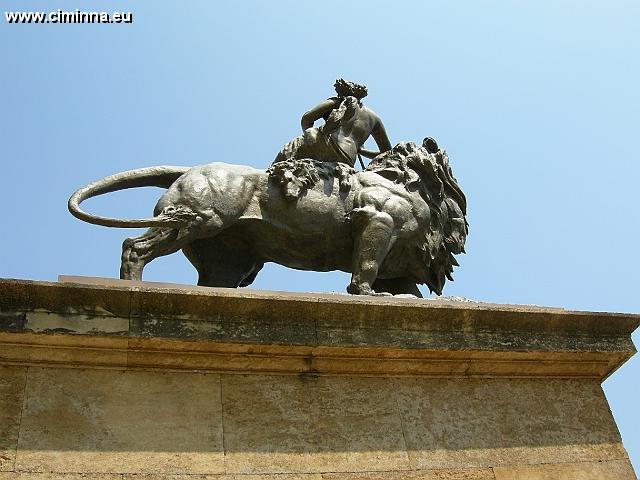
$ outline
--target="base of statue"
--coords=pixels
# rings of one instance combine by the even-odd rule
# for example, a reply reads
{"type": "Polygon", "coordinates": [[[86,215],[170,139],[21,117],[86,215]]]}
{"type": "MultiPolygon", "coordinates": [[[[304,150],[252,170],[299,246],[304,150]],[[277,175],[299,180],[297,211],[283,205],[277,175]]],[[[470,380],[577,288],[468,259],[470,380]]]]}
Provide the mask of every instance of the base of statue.
{"type": "Polygon", "coordinates": [[[562,309],[380,297],[362,297],[332,294],[302,294],[155,285],[151,283],[63,277],[59,283],[0,280],[0,473],[1,479],[76,478],[83,473],[97,479],[121,479],[123,474],[177,475],[173,479],[199,474],[218,479],[564,479],[635,479],[600,383],[636,352],[629,336],[640,322],[640,316],[566,311],[562,309]]]}

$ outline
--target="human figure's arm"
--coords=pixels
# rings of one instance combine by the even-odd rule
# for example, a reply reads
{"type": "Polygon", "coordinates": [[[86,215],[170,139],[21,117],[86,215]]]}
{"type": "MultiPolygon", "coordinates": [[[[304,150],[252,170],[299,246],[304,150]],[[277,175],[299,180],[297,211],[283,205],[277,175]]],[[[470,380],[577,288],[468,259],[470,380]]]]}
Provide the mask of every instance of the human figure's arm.
{"type": "Polygon", "coordinates": [[[378,118],[375,126],[371,134],[375,141],[381,153],[391,150],[392,147],[383,124],[381,120],[378,118]]]}
{"type": "Polygon", "coordinates": [[[336,106],[335,100],[329,99],[322,102],[311,109],[304,114],[301,119],[301,126],[303,131],[309,128],[313,127],[315,121],[328,115],[336,106]]]}
{"type": "Polygon", "coordinates": [[[359,153],[366,158],[371,159],[375,158],[377,156],[382,152],[378,151],[368,150],[366,149],[362,148],[357,152],[359,153]]]}
{"type": "Polygon", "coordinates": [[[391,149],[391,145],[382,121],[378,117],[376,120],[376,124],[371,134],[375,141],[380,151],[375,151],[369,150],[362,148],[359,149],[359,153],[363,156],[367,158],[372,159],[384,152],[385,152],[391,149]]]}

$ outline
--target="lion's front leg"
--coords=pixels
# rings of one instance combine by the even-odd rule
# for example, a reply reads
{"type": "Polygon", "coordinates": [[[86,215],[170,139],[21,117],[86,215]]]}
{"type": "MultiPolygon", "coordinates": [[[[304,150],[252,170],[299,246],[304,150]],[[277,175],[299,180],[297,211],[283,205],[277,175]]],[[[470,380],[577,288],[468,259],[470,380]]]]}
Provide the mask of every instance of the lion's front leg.
{"type": "Polygon", "coordinates": [[[390,249],[394,225],[393,218],[387,213],[379,211],[372,207],[365,207],[355,210],[352,214],[352,228],[354,240],[354,252],[351,283],[347,288],[348,293],[360,295],[379,295],[372,288],[377,276],[379,268],[390,249]]]}

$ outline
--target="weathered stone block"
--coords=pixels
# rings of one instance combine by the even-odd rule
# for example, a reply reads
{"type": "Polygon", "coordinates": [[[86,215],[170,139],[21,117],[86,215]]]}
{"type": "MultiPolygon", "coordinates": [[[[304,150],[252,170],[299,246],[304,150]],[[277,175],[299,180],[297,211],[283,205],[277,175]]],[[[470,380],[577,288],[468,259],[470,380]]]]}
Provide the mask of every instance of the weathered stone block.
{"type": "Polygon", "coordinates": [[[89,365],[96,367],[103,367],[108,366],[117,367],[126,366],[128,340],[123,337],[109,337],[59,334],[43,334],[23,333],[17,335],[12,333],[0,332],[0,361],[30,365],[44,364],[49,366],[62,365],[67,367],[89,365]]]}
{"type": "Polygon", "coordinates": [[[147,473],[224,473],[220,393],[220,379],[218,375],[111,371],[106,370],[47,369],[31,368],[29,375],[15,470],[39,472],[147,473]]]}
{"type": "Polygon", "coordinates": [[[10,470],[13,469],[19,433],[20,420],[23,404],[23,397],[25,386],[27,368],[24,367],[0,366],[0,471],[10,470]]]}
{"type": "Polygon", "coordinates": [[[55,473],[49,472],[45,473],[25,472],[0,472],[0,480],[122,480],[122,476],[118,474],[103,474],[81,473],[55,473]]]}
{"type": "Polygon", "coordinates": [[[109,316],[90,316],[82,314],[69,314],[63,315],[56,313],[41,311],[26,312],[26,320],[25,329],[35,333],[53,333],[82,334],[117,335],[127,335],[129,330],[129,322],[128,318],[109,316]]]}
{"type": "Polygon", "coordinates": [[[391,472],[343,473],[322,474],[322,480],[495,480],[492,469],[487,468],[485,469],[460,469],[416,470],[391,472]]]}
{"type": "Polygon", "coordinates": [[[426,379],[405,378],[392,380],[403,422],[406,442],[412,469],[487,467],[505,465],[576,462],[581,461],[590,462],[624,459],[626,454],[620,442],[620,437],[598,382],[586,379],[426,379]]]}
{"type": "Polygon", "coordinates": [[[388,379],[379,378],[287,376],[223,375],[223,399],[227,469],[229,473],[306,473],[340,471],[346,472],[409,469],[408,458],[404,442],[401,423],[388,379]]]}
{"type": "Polygon", "coordinates": [[[548,465],[525,465],[509,467],[498,467],[494,468],[495,480],[635,480],[636,477],[631,466],[627,460],[621,460],[619,461],[597,462],[590,462],[570,464],[548,465]]]}

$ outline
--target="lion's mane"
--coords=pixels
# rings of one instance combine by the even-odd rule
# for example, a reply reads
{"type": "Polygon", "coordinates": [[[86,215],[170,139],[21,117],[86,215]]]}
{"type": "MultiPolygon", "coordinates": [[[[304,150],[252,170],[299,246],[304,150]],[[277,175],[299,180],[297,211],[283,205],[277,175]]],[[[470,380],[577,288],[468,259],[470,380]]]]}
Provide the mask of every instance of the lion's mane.
{"type": "Polygon", "coordinates": [[[425,283],[431,291],[440,295],[447,279],[452,280],[453,267],[459,265],[453,255],[464,252],[464,246],[468,230],[466,215],[467,202],[465,196],[452,173],[446,152],[441,149],[431,154],[425,147],[410,143],[399,143],[389,151],[377,156],[365,170],[376,173],[396,183],[403,184],[408,191],[417,191],[430,208],[431,214],[429,227],[418,235],[417,242],[418,257],[425,267],[423,277],[415,279],[419,283],[425,283]]]}

